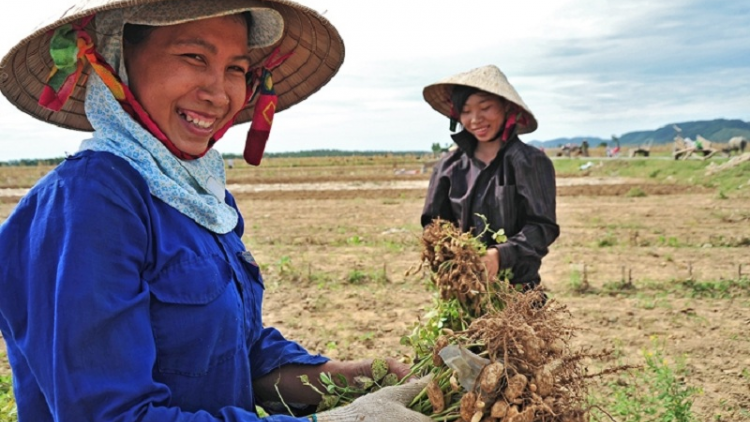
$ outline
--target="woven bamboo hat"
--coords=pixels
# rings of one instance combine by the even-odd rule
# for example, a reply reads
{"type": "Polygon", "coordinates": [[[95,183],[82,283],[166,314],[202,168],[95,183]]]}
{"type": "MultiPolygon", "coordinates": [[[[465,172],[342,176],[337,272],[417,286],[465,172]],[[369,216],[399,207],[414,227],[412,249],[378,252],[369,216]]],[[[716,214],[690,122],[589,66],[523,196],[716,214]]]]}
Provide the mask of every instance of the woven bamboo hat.
{"type": "MultiPolygon", "coordinates": [[[[250,12],[254,18],[248,39],[253,66],[261,66],[277,47],[282,54],[294,53],[273,71],[275,92],[278,96],[276,113],[302,101],[320,89],[336,74],[344,59],[344,45],[338,31],[322,16],[312,9],[288,0],[80,0],[65,10],[60,17],[42,24],[33,33],[16,44],[0,61],[0,91],[19,109],[45,122],[71,129],[89,131],[93,130],[84,112],[85,84],[91,70],[89,64],[69,99],[60,111],[54,112],[37,104],[50,72],[54,65],[50,53],[50,41],[52,32],[62,25],[79,22],[84,18],[101,13],[124,12],[124,23],[160,26],[176,24],[201,19],[250,12]]],[[[235,124],[251,121],[253,114],[253,104],[248,104],[237,117],[235,124]]],[[[84,28],[92,36],[97,35],[96,18],[84,28]]]]}
{"type": "Polygon", "coordinates": [[[536,119],[528,107],[500,69],[492,64],[452,76],[425,87],[423,91],[423,97],[435,110],[449,118],[456,118],[451,113],[451,94],[454,86],[459,85],[472,87],[488,93],[494,94],[517,105],[525,115],[525,120],[520,120],[517,128],[519,134],[530,133],[536,130],[538,126],[536,119]],[[520,123],[525,121],[525,124],[520,123]]]}

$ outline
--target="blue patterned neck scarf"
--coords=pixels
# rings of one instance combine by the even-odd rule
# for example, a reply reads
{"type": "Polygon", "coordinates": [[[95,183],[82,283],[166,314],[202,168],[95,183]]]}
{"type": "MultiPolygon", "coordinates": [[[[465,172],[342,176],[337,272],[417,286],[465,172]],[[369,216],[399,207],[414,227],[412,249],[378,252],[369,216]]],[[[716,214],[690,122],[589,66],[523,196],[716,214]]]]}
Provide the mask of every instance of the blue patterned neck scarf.
{"type": "Polygon", "coordinates": [[[212,149],[201,158],[185,161],[176,157],[159,141],[125,112],[109,90],[97,75],[92,74],[89,78],[85,103],[86,115],[95,130],[92,138],[82,142],[80,150],[106,151],[126,160],[144,177],[153,196],[157,197],[210,231],[220,234],[228,233],[234,229],[238,221],[237,211],[225,203],[225,191],[226,177],[223,160],[219,152],[212,149]]]}

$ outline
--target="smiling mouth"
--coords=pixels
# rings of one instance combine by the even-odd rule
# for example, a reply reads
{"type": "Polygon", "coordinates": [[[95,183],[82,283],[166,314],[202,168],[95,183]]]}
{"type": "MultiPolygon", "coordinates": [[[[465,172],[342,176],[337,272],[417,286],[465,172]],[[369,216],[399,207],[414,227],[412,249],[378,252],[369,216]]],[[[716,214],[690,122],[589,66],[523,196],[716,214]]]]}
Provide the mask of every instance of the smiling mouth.
{"type": "Polygon", "coordinates": [[[216,121],[216,119],[205,119],[189,114],[182,112],[177,113],[185,120],[195,126],[201,129],[207,129],[211,128],[216,121]]]}

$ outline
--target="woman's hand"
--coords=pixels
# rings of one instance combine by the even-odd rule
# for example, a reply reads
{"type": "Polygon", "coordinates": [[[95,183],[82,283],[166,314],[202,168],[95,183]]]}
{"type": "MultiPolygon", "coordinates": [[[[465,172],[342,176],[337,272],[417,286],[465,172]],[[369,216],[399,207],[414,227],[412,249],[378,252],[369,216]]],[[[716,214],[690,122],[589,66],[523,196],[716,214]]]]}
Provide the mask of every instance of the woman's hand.
{"type": "Polygon", "coordinates": [[[481,258],[486,268],[487,274],[487,280],[494,280],[497,276],[500,266],[500,255],[498,249],[491,247],[487,249],[487,253],[481,258]]]}
{"type": "Polygon", "coordinates": [[[393,358],[387,358],[386,361],[389,366],[389,372],[393,373],[397,375],[399,380],[401,380],[410,375],[411,369],[410,365],[401,362],[393,358]]]}
{"type": "Polygon", "coordinates": [[[394,421],[407,422],[431,422],[432,418],[407,408],[410,403],[427,385],[432,377],[427,376],[413,382],[396,386],[386,387],[375,392],[363,396],[348,405],[314,415],[310,417],[310,421],[327,422],[390,422],[394,421]]]}
{"type": "MultiPolygon", "coordinates": [[[[284,401],[305,404],[318,404],[321,396],[311,388],[302,384],[300,380],[300,375],[306,375],[311,383],[321,390],[325,390],[326,386],[320,382],[320,373],[342,374],[350,385],[355,384],[354,378],[358,376],[366,376],[372,378],[372,358],[358,361],[340,361],[332,360],[321,365],[298,365],[294,364],[286,365],[257,380],[255,384],[256,393],[262,401],[284,401]],[[279,391],[283,397],[277,396],[279,391]]],[[[385,358],[388,365],[388,372],[396,374],[400,380],[410,374],[410,366],[392,358],[385,358]]]]}

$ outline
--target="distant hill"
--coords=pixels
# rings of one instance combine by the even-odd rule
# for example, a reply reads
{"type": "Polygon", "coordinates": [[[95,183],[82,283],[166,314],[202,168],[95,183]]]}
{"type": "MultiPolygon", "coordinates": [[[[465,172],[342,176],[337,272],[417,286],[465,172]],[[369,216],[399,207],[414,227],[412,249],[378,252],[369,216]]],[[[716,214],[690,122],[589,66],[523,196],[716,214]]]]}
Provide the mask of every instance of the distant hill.
{"type": "MultiPolygon", "coordinates": [[[[655,145],[672,143],[676,134],[675,125],[680,128],[683,137],[694,139],[699,135],[711,141],[725,142],[735,136],[744,136],[750,140],[750,123],[740,120],[716,119],[715,120],[685,122],[669,124],[655,130],[629,132],[618,136],[621,146],[642,145],[650,140],[655,145]]],[[[612,140],[593,137],[576,137],[574,138],[561,138],[545,141],[532,141],[527,143],[539,147],[554,148],[568,143],[579,144],[586,139],[593,148],[604,142],[608,143],[612,140]]]]}

